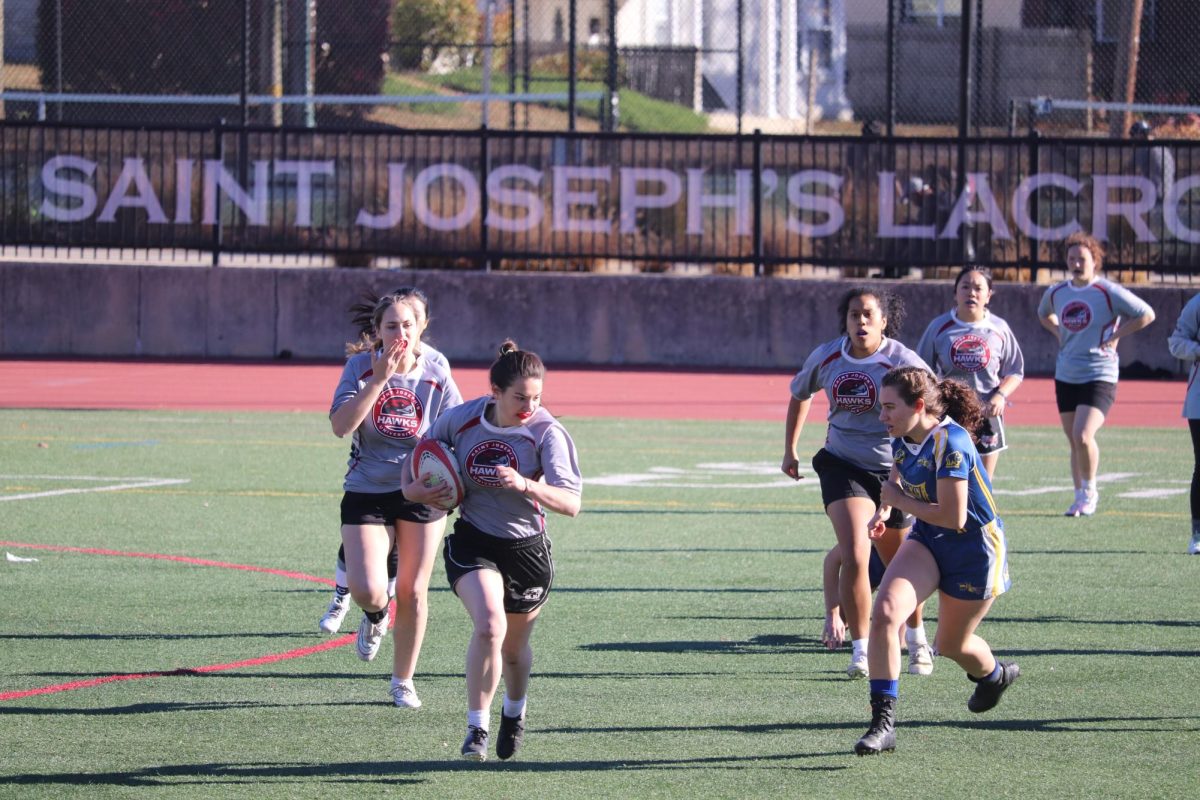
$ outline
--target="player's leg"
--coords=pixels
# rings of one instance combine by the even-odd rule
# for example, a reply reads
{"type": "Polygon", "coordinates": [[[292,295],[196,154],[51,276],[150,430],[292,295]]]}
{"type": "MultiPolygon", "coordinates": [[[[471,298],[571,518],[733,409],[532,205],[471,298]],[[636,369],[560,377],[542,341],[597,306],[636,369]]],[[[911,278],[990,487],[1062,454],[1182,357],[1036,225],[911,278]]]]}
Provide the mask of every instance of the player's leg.
{"type": "Polygon", "coordinates": [[[1083,500],[1083,495],[1081,487],[1080,462],[1080,457],[1078,453],[1074,431],[1075,427],[1076,411],[1060,412],[1060,423],[1069,444],[1069,461],[1074,490],[1074,500],[1065,515],[1070,516],[1078,516],[1083,500]]]}
{"type": "MultiPolygon", "coordinates": [[[[928,641],[923,620],[924,599],[917,605],[907,620],[902,633],[904,647],[909,651],[909,661],[907,669],[909,674],[930,675],[934,668],[933,650],[928,641]]],[[[890,563],[899,549],[901,544],[911,531],[911,527],[901,528],[885,528],[885,534],[873,544],[884,563],[890,563]]]]}
{"type": "Polygon", "coordinates": [[[338,554],[335,562],[334,591],[332,597],[325,613],[319,622],[319,629],[328,634],[334,634],[339,630],[352,604],[352,600],[346,575],[344,545],[339,544],[338,554]]]}
{"type": "Polygon", "coordinates": [[[422,523],[399,519],[396,524],[396,552],[398,557],[395,583],[396,617],[393,625],[394,655],[391,691],[394,704],[400,707],[415,708],[421,706],[412,681],[425,632],[428,614],[428,591],[430,579],[445,524],[445,517],[432,522],[422,523]]]}
{"type": "Polygon", "coordinates": [[[996,469],[1000,453],[999,450],[985,454],[981,454],[981,461],[987,473],[990,481],[994,479],[996,469]]]}
{"type": "Polygon", "coordinates": [[[855,745],[855,752],[861,756],[892,750],[895,746],[895,716],[900,668],[899,630],[918,605],[936,589],[940,574],[932,553],[920,542],[909,540],[903,543],[890,564],[880,587],[872,610],[869,654],[870,694],[872,721],[867,731],[855,745]]]}
{"type": "Polygon", "coordinates": [[[504,582],[500,573],[494,569],[479,568],[465,574],[456,581],[454,589],[470,616],[473,627],[466,654],[466,683],[468,714],[468,734],[461,753],[470,760],[486,760],[488,731],[490,727],[490,708],[501,676],[503,665],[501,650],[507,631],[508,622],[504,607],[504,582]]]}
{"type": "Polygon", "coordinates": [[[875,503],[868,497],[849,497],[831,502],[825,509],[833,526],[841,555],[841,571],[839,581],[839,597],[851,636],[853,651],[851,663],[846,672],[852,677],[866,677],[867,665],[867,643],[871,597],[869,578],[869,563],[871,544],[866,532],[867,525],[875,512],[875,503]]]}
{"type": "Polygon", "coordinates": [[[1192,522],[1192,530],[1189,553],[1195,555],[1200,555],[1200,419],[1189,419],[1188,422],[1193,446],[1194,466],[1190,491],[1190,506],[1192,522]]]}
{"type": "Polygon", "coordinates": [[[387,629],[387,608],[388,604],[386,560],[393,543],[394,534],[390,528],[382,525],[357,525],[343,524],[342,529],[347,581],[354,601],[363,609],[364,617],[360,624],[356,649],[360,658],[367,661],[374,660],[387,629]]]}
{"type": "Polygon", "coordinates": [[[1002,663],[995,658],[987,642],[975,634],[975,630],[990,608],[994,598],[982,600],[967,600],[954,597],[942,592],[939,599],[939,623],[936,641],[939,654],[954,660],[965,670],[976,688],[968,703],[969,710],[978,713],[994,707],[1003,693],[1019,675],[1019,669],[1015,663],[1002,663]]]}
{"type": "Polygon", "coordinates": [[[533,653],[530,640],[541,607],[527,613],[511,613],[507,615],[508,627],[501,649],[503,664],[502,668],[505,687],[500,729],[497,736],[496,751],[499,758],[506,759],[514,755],[523,743],[529,682],[533,660],[533,653]]]}
{"type": "Polygon", "coordinates": [[[1078,515],[1089,516],[1095,513],[1098,502],[1098,489],[1095,481],[1100,456],[1096,435],[1103,424],[1106,415],[1101,409],[1088,405],[1081,405],[1077,407],[1073,422],[1072,438],[1079,478],[1079,487],[1083,496],[1078,515]]]}

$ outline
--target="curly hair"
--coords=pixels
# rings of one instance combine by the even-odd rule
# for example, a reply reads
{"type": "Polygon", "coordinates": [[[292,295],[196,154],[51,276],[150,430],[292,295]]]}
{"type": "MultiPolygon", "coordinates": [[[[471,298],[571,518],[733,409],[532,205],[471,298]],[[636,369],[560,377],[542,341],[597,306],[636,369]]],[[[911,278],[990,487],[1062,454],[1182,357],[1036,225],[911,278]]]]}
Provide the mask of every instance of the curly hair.
{"type": "Polygon", "coordinates": [[[892,368],[884,377],[881,385],[894,388],[906,405],[913,406],[918,398],[923,399],[927,412],[940,419],[948,414],[971,435],[973,441],[977,441],[976,432],[986,415],[985,409],[974,391],[959,381],[948,378],[939,381],[925,368],[913,366],[892,368]]]}
{"type": "Polygon", "coordinates": [[[838,303],[839,331],[842,335],[847,334],[846,320],[850,303],[858,297],[871,296],[877,300],[886,322],[883,333],[893,338],[899,335],[905,316],[905,310],[903,302],[900,297],[885,289],[866,286],[855,286],[848,290],[838,303]]]}
{"type": "Polygon", "coordinates": [[[1078,246],[1091,252],[1096,270],[1102,269],[1105,252],[1103,244],[1096,238],[1082,231],[1076,231],[1068,236],[1062,243],[1062,255],[1064,260],[1072,247],[1078,246]]]}

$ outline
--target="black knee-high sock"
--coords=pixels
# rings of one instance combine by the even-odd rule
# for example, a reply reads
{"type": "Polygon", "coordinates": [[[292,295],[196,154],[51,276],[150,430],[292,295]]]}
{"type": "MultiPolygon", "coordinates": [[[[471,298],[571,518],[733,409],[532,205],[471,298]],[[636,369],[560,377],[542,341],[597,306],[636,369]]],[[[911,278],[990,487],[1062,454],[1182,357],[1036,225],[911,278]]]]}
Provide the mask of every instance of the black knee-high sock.
{"type": "Polygon", "coordinates": [[[1188,421],[1194,452],[1194,469],[1191,483],[1190,504],[1191,516],[1193,521],[1200,520],[1200,419],[1189,419],[1188,421]]]}

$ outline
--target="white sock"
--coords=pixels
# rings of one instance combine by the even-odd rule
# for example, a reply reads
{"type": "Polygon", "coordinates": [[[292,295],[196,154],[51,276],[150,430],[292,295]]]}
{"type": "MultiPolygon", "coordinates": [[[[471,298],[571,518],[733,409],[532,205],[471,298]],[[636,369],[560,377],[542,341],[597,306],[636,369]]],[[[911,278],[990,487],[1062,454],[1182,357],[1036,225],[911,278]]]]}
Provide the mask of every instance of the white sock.
{"type": "Polygon", "coordinates": [[[346,572],[344,566],[339,562],[335,567],[335,584],[340,587],[348,586],[348,582],[346,572]]]}
{"type": "Polygon", "coordinates": [[[868,638],[852,639],[852,648],[854,656],[867,653],[868,638]]]}
{"type": "Polygon", "coordinates": [[[925,630],[923,625],[915,628],[906,626],[905,639],[910,649],[919,645],[928,645],[925,630]]]}
{"type": "Polygon", "coordinates": [[[391,681],[392,687],[404,686],[413,691],[415,691],[415,687],[412,679],[402,679],[392,676],[391,681]]]}
{"type": "Polygon", "coordinates": [[[517,717],[523,717],[525,713],[527,698],[521,698],[516,700],[510,699],[506,693],[503,700],[503,715],[510,718],[517,717]]]}
{"type": "Polygon", "coordinates": [[[388,597],[390,598],[395,597],[396,591],[396,580],[397,579],[393,578],[388,581],[387,589],[388,597]]]}
{"type": "Polygon", "coordinates": [[[485,730],[489,730],[490,718],[490,709],[483,709],[479,710],[468,710],[468,725],[485,730]]]}
{"type": "Polygon", "coordinates": [[[1085,480],[1081,481],[1082,491],[1087,495],[1092,495],[1096,493],[1095,481],[1085,480]]]}

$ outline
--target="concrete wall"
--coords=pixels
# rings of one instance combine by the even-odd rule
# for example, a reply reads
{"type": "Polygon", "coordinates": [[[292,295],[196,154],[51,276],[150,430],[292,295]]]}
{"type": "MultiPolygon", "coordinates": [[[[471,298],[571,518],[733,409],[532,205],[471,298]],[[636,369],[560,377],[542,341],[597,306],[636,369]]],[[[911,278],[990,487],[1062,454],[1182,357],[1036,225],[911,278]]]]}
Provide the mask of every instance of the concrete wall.
{"type": "MultiPolygon", "coordinates": [[[[290,358],[313,360],[340,360],[344,343],[355,335],[344,309],[366,290],[379,292],[412,283],[432,298],[431,340],[453,361],[488,362],[502,338],[511,336],[552,363],[797,369],[814,346],[838,334],[836,305],[852,282],[741,278],[313,269],[138,267],[48,264],[0,264],[0,356],[160,357],[216,360],[290,358]]],[[[1000,284],[991,308],[1010,323],[1023,347],[1029,374],[1052,374],[1056,344],[1036,321],[1036,304],[1046,287],[1000,284]]],[[[1166,342],[1190,289],[1134,287],[1155,308],[1159,321],[1121,346],[1122,362],[1183,374],[1184,368],[1167,351],[1166,342]]],[[[913,346],[929,321],[953,304],[949,281],[901,281],[887,285],[904,299],[908,314],[899,339],[913,346]]]]}

